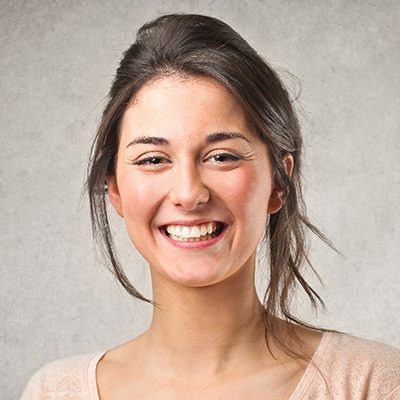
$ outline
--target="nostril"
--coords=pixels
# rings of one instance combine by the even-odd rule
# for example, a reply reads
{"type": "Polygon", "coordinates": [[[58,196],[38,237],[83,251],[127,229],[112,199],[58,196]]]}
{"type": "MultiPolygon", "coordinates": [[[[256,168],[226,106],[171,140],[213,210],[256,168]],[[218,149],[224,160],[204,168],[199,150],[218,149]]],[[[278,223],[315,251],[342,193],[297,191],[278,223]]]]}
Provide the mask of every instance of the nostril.
{"type": "Polygon", "coordinates": [[[198,208],[203,206],[210,201],[210,191],[206,186],[202,184],[200,180],[193,179],[189,182],[185,182],[180,185],[176,185],[170,193],[170,198],[175,205],[183,208],[188,211],[192,211],[198,208]]]}

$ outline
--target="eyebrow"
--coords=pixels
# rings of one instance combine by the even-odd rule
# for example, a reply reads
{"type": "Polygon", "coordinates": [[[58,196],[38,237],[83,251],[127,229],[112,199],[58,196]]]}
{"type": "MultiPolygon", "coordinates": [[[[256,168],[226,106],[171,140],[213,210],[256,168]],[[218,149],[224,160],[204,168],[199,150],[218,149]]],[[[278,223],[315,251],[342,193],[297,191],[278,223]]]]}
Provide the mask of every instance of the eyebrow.
{"type": "Polygon", "coordinates": [[[147,136],[141,136],[137,138],[136,138],[129,143],[126,147],[127,148],[130,146],[137,144],[146,144],[161,145],[165,146],[169,145],[169,141],[166,139],[161,137],[147,136]]]}
{"type": "MultiPolygon", "coordinates": [[[[249,143],[250,142],[245,136],[238,132],[218,132],[207,135],[206,140],[207,143],[214,143],[226,140],[233,139],[237,138],[242,139],[249,143]]],[[[133,145],[140,144],[149,144],[156,145],[167,146],[171,143],[166,139],[161,137],[151,136],[141,136],[136,138],[129,143],[126,147],[127,148],[133,145]]]]}

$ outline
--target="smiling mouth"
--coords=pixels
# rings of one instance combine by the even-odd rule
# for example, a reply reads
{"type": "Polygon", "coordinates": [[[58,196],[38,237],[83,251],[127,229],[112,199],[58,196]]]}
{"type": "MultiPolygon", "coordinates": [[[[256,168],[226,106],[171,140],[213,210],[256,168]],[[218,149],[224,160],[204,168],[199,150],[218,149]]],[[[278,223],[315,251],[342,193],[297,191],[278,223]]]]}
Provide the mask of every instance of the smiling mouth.
{"type": "Polygon", "coordinates": [[[201,242],[211,240],[219,236],[225,229],[226,225],[220,222],[211,222],[207,224],[197,225],[192,227],[184,226],[174,226],[168,225],[160,228],[165,235],[175,241],[182,242],[201,242]]]}

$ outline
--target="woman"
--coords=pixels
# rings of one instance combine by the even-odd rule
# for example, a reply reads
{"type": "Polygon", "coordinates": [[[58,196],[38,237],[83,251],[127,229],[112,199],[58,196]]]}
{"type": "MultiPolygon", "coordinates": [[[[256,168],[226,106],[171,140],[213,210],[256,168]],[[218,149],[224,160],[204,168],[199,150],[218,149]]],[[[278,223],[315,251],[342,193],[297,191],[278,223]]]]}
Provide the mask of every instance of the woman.
{"type": "Polygon", "coordinates": [[[200,15],[167,15],[145,25],[139,30],[136,42],[125,53],[117,72],[92,150],[87,184],[91,207],[94,237],[99,240],[112,271],[130,294],[148,302],[129,282],[116,256],[108,222],[106,198],[124,220],[133,243],[149,264],[152,279],[154,312],[149,329],[140,336],[109,350],[96,354],[72,357],[48,364],[33,376],[21,399],[72,397],[78,399],[290,399],[400,399],[400,351],[385,345],[310,326],[292,315],[289,308],[291,294],[298,283],[304,289],[313,305],[322,301],[301,275],[301,266],[306,259],[305,230],[310,230],[329,244],[320,231],[309,222],[303,209],[300,181],[302,141],[298,121],[287,92],[276,74],[238,34],[221,21],[200,15]],[[268,251],[270,273],[267,292],[262,304],[256,295],[254,276],[257,245],[264,240],[268,251]]]}

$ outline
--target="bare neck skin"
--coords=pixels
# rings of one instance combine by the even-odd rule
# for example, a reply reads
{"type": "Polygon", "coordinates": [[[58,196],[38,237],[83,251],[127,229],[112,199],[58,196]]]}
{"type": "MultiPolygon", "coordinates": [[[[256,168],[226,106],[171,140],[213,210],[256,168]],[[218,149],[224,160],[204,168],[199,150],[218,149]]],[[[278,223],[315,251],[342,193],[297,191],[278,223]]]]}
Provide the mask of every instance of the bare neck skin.
{"type": "MultiPolygon", "coordinates": [[[[97,368],[97,376],[100,398],[166,398],[185,399],[189,397],[194,399],[249,398],[287,399],[292,394],[305,370],[305,365],[289,357],[270,340],[270,347],[277,360],[272,356],[265,343],[265,329],[263,319],[263,309],[258,299],[254,285],[254,260],[217,284],[199,288],[193,288],[180,286],[159,276],[152,270],[153,290],[154,300],[159,306],[154,308],[152,321],[148,330],[140,336],[116,348],[97,368]]],[[[274,321],[283,333],[281,321],[275,317],[274,321]]]]}
{"type": "Polygon", "coordinates": [[[247,373],[256,372],[275,362],[267,349],[265,342],[262,307],[257,296],[254,284],[254,259],[248,265],[242,268],[230,277],[219,284],[201,288],[187,288],[168,282],[152,273],[154,299],[160,308],[155,307],[150,327],[140,340],[144,349],[148,348],[146,361],[163,371],[167,371],[172,379],[208,380],[247,373]]]}

